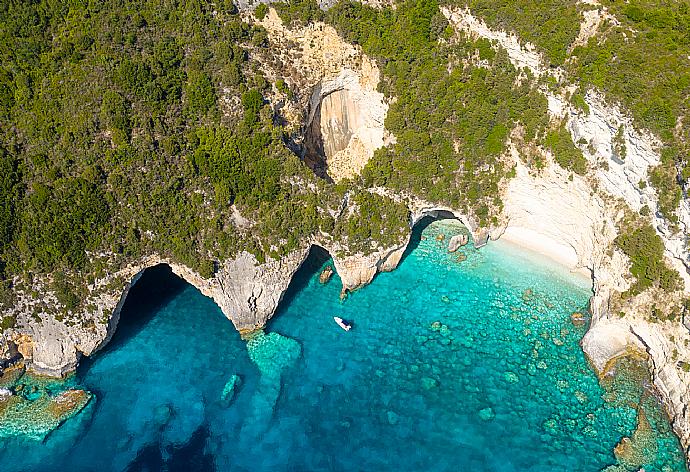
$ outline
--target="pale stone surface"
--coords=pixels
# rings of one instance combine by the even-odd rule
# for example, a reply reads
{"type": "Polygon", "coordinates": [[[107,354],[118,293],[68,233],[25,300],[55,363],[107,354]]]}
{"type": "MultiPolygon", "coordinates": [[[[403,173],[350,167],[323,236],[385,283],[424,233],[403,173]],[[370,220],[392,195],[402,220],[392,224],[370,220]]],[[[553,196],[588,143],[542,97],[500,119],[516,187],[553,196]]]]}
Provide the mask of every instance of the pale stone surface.
{"type": "Polygon", "coordinates": [[[451,237],[449,241],[448,247],[448,251],[452,253],[457,251],[461,247],[467,244],[469,237],[465,234],[459,234],[451,237]]]}
{"type": "Polygon", "coordinates": [[[306,109],[306,120],[298,109],[286,114],[300,122],[304,122],[304,141],[306,152],[313,154],[322,154],[326,161],[326,171],[333,180],[337,181],[358,175],[371,157],[376,149],[392,141],[392,136],[385,130],[384,122],[388,107],[383,94],[377,91],[380,75],[377,64],[363,53],[360,47],[345,42],[332,27],[320,22],[292,29],[286,27],[273,8],[260,23],[267,31],[271,42],[280,53],[282,61],[291,71],[283,74],[286,81],[300,90],[312,90],[307,102],[302,99],[297,105],[306,109]]]}
{"type": "MultiPolygon", "coordinates": [[[[592,324],[583,341],[583,348],[595,367],[601,371],[610,359],[624,352],[628,346],[642,347],[649,353],[653,378],[684,447],[690,446],[690,417],[685,406],[690,403],[690,376],[679,367],[678,360],[690,362],[690,335],[680,321],[650,323],[647,318],[653,307],[668,312],[690,293],[689,257],[684,236],[690,227],[690,204],[684,199],[678,209],[679,227],[674,229],[659,213],[655,190],[649,185],[648,170],[659,163],[660,141],[650,134],[636,129],[631,120],[616,105],[607,104],[599,93],[589,90],[585,97],[590,112],[577,111],[566,99],[573,87],[565,87],[556,92],[543,88],[552,122],[557,125],[564,120],[573,140],[588,160],[590,169],[586,176],[580,177],[551,164],[539,173],[531,173],[521,162],[515,149],[510,149],[518,175],[507,184],[503,198],[505,205],[504,220],[501,226],[492,230],[492,239],[505,234],[514,241],[555,259],[573,269],[586,268],[592,273],[594,295],[591,300],[592,324]],[[630,287],[629,260],[612,245],[617,233],[616,223],[622,218],[624,209],[637,213],[645,204],[650,210],[649,221],[664,241],[666,262],[678,270],[684,282],[684,290],[673,294],[661,294],[650,290],[622,302],[619,294],[630,287]],[[622,160],[614,151],[613,140],[622,126],[626,157],[622,160]]],[[[513,35],[490,29],[467,10],[446,9],[442,10],[453,26],[474,36],[493,40],[506,50],[513,65],[528,68],[535,76],[548,75],[559,79],[564,71],[546,68],[541,57],[529,43],[522,43],[513,35]]],[[[578,41],[584,41],[594,33],[608,13],[604,9],[597,13],[585,13],[578,41]]]]}
{"type": "MultiPolygon", "coordinates": [[[[578,111],[566,101],[567,89],[555,93],[544,89],[553,122],[565,121],[573,139],[589,161],[590,171],[584,176],[574,175],[552,163],[547,153],[547,166],[539,172],[528,169],[512,144],[510,156],[516,166],[516,176],[503,189],[504,212],[498,228],[480,228],[472,218],[449,207],[381,189],[375,191],[406,202],[411,212],[411,226],[424,216],[449,212],[469,228],[476,245],[503,236],[555,259],[573,269],[585,269],[591,274],[594,294],[591,301],[592,324],[581,344],[595,368],[601,371],[609,361],[632,345],[648,351],[654,381],[684,446],[690,445],[690,415],[685,407],[690,403],[690,375],[679,367],[679,361],[690,362],[690,334],[680,320],[651,323],[646,319],[654,303],[663,298],[663,311],[690,294],[689,257],[684,237],[690,227],[690,204],[684,200],[679,208],[680,230],[675,230],[659,214],[655,191],[648,185],[642,189],[639,182],[648,182],[648,170],[659,163],[659,142],[652,135],[635,129],[630,119],[617,107],[607,103],[592,90],[585,95],[589,113],[578,111]],[[616,225],[626,208],[636,212],[646,204],[650,209],[650,221],[664,242],[668,262],[678,269],[685,283],[684,291],[667,295],[648,291],[624,301],[618,295],[630,287],[629,260],[612,245],[617,233],[616,225]],[[614,157],[612,140],[622,125],[627,157],[623,160],[614,157]]],[[[29,314],[39,305],[27,295],[17,304],[18,326],[4,334],[0,344],[0,357],[7,358],[14,345],[41,372],[58,375],[74,368],[80,353],[91,354],[106,344],[114,332],[127,291],[146,267],[168,262],[173,271],[214,299],[239,330],[259,329],[274,312],[291,279],[308,254],[308,241],[303,247],[281,260],[260,264],[247,252],[223,263],[214,278],[207,280],[185,267],[153,256],[95,283],[93,292],[120,277],[123,281],[119,286],[96,294],[90,300],[96,307],[79,326],[68,326],[47,314],[37,321],[29,314]]],[[[332,29],[319,23],[293,32],[285,29],[272,11],[262,23],[271,38],[285,53],[283,61],[298,69],[299,84],[307,84],[309,108],[307,123],[311,122],[320,104],[327,119],[320,118],[319,129],[331,137],[324,143],[333,156],[353,147],[355,155],[344,156],[342,168],[332,160],[328,166],[334,177],[349,175],[366,162],[366,152],[386,139],[382,126],[386,104],[374,94],[379,79],[377,66],[355,47],[344,42],[332,29]],[[367,94],[363,102],[355,103],[358,93],[367,94]],[[381,128],[367,126],[381,118],[381,128]],[[299,62],[296,58],[291,51],[299,51],[299,62]]],[[[397,267],[408,241],[364,255],[350,254],[339,241],[310,241],[329,249],[346,292],[371,282],[376,273],[397,267]]],[[[467,11],[443,9],[452,24],[473,34],[494,40],[506,49],[514,65],[528,68],[536,75],[559,75],[562,71],[545,69],[541,57],[530,44],[521,44],[515,36],[491,30],[467,11]]],[[[54,295],[39,280],[37,288],[45,305],[57,305],[54,295]]]]}
{"type": "Polygon", "coordinates": [[[150,256],[96,283],[92,290],[116,280],[124,280],[123,285],[97,294],[89,300],[96,311],[80,313],[83,322],[71,327],[50,316],[43,316],[39,323],[23,310],[18,313],[18,328],[11,330],[10,340],[15,342],[24,358],[31,361],[30,369],[48,375],[63,375],[75,368],[81,354],[90,355],[105,346],[116,330],[121,310],[129,290],[146,268],[161,264],[168,264],[173,272],[201,291],[206,296],[212,298],[238,330],[247,331],[261,328],[275,311],[293,276],[308,254],[308,246],[290,254],[279,260],[269,260],[261,265],[250,253],[242,252],[235,258],[225,261],[212,279],[205,279],[187,267],[157,256],[150,256]]]}
{"type": "Polygon", "coordinates": [[[409,238],[404,243],[388,248],[382,248],[367,255],[358,254],[342,256],[338,256],[339,250],[338,245],[330,247],[329,251],[333,258],[335,268],[342,281],[343,287],[343,292],[354,290],[371,282],[377,273],[391,271],[397,267],[407,246],[409,238]]]}

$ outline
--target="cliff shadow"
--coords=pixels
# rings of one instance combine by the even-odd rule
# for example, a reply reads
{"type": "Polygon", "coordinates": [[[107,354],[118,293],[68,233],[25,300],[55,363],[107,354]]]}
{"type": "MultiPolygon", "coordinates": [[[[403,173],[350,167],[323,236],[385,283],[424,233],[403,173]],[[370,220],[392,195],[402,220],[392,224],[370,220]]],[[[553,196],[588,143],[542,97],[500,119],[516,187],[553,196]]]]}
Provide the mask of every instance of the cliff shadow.
{"type": "Polygon", "coordinates": [[[306,127],[304,133],[304,145],[302,153],[304,163],[313,171],[316,176],[332,183],[333,181],[327,172],[328,167],[324,143],[324,138],[321,131],[321,103],[319,103],[316,109],[313,117],[310,123],[306,127]]]}
{"type": "Polygon", "coordinates": [[[154,317],[157,312],[165,306],[190,284],[173,273],[171,268],[166,264],[160,264],[146,269],[130,289],[120,312],[119,320],[112,338],[104,348],[92,357],[82,357],[80,364],[80,372],[86,372],[90,366],[93,358],[98,356],[102,353],[117,349],[142,330],[154,317]]]}
{"type": "Polygon", "coordinates": [[[308,285],[311,278],[322,268],[324,264],[332,259],[328,251],[322,247],[312,244],[307,257],[293,277],[283,297],[276,310],[274,317],[279,316],[287,305],[288,307],[297,294],[308,285]]]}
{"type": "Polygon", "coordinates": [[[410,241],[401,258],[400,264],[402,264],[407,257],[417,248],[422,240],[422,233],[429,225],[436,221],[452,219],[460,221],[451,212],[443,210],[435,210],[430,214],[426,214],[414,224],[411,232],[410,241]]]}

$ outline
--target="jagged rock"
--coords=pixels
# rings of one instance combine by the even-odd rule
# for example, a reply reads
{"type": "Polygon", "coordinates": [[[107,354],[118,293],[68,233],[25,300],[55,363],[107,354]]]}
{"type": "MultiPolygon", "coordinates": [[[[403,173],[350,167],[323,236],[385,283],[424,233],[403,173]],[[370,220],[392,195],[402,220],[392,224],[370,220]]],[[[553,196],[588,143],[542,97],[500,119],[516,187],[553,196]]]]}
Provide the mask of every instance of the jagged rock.
{"type": "Polygon", "coordinates": [[[330,279],[333,273],[333,268],[329,265],[320,273],[319,278],[319,282],[322,284],[326,284],[330,279]]]}
{"type": "Polygon", "coordinates": [[[570,317],[571,321],[574,326],[584,326],[586,323],[586,317],[583,313],[579,312],[573,312],[570,317]]]}
{"type": "MultiPolygon", "coordinates": [[[[358,175],[377,149],[395,140],[385,128],[384,123],[388,108],[384,95],[377,90],[380,75],[377,63],[362,52],[361,47],[348,43],[338,35],[334,28],[321,22],[316,22],[303,26],[286,27],[274,9],[270,9],[267,15],[260,23],[267,31],[274,52],[282,56],[281,62],[286,70],[274,71],[282,77],[290,77],[294,87],[305,90],[313,90],[307,103],[299,103],[307,112],[304,134],[305,161],[317,174],[337,181],[358,175]]],[[[296,110],[292,114],[301,126],[302,110],[296,110]]]]}
{"type": "Polygon", "coordinates": [[[235,390],[241,385],[241,379],[237,374],[233,374],[225,385],[221,394],[221,400],[231,402],[235,394],[235,390]]]}
{"type": "Polygon", "coordinates": [[[371,282],[377,273],[391,271],[397,267],[403,255],[409,241],[409,237],[402,243],[389,248],[380,249],[367,255],[356,254],[354,255],[338,256],[341,248],[339,244],[323,244],[333,256],[333,260],[335,268],[342,282],[343,288],[343,293],[354,290],[371,282]]]}
{"type": "Polygon", "coordinates": [[[532,289],[528,288],[529,289],[524,290],[521,297],[522,297],[523,302],[527,303],[531,301],[534,297],[534,293],[532,289]]]}
{"type": "Polygon", "coordinates": [[[43,394],[34,400],[29,400],[20,395],[7,396],[0,404],[0,438],[22,436],[36,440],[42,440],[52,431],[65,421],[79,413],[91,400],[92,394],[83,390],[69,389],[53,397],[43,394]]]}
{"type": "Polygon", "coordinates": [[[456,252],[459,248],[465,245],[469,242],[469,237],[465,234],[458,234],[450,238],[448,248],[448,252],[452,253],[456,252]]]}
{"type": "Polygon", "coordinates": [[[515,383],[519,382],[519,378],[518,375],[513,372],[509,372],[511,371],[507,372],[504,375],[505,380],[510,383],[515,383]]]}
{"type": "Polygon", "coordinates": [[[214,300],[225,315],[242,334],[261,328],[275,311],[293,276],[308,255],[309,248],[307,244],[279,260],[270,259],[261,265],[250,253],[241,252],[235,258],[224,261],[209,280],[204,278],[189,268],[157,256],[150,256],[96,282],[92,287],[96,294],[98,288],[105,287],[120,279],[125,281],[120,292],[110,288],[93,296],[86,305],[95,307],[95,313],[88,310],[81,313],[82,323],[68,326],[51,316],[47,316],[38,323],[33,318],[30,312],[22,311],[16,313],[20,321],[10,337],[25,360],[29,361],[29,368],[37,373],[53,376],[62,376],[75,369],[81,354],[91,355],[107,344],[117,328],[121,309],[131,287],[143,273],[146,268],[162,264],[168,264],[174,273],[214,300]]]}

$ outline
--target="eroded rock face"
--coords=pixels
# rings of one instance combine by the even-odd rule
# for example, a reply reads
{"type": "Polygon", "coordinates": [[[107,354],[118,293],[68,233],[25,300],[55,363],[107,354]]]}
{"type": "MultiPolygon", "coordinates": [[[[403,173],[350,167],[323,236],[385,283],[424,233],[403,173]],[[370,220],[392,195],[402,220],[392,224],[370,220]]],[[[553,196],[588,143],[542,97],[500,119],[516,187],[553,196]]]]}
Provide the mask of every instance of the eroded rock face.
{"type": "MultiPolygon", "coordinates": [[[[502,226],[492,231],[492,237],[506,236],[528,246],[548,252],[574,269],[585,268],[592,273],[594,295],[589,303],[593,321],[581,345],[593,364],[600,372],[609,361],[633,346],[649,353],[651,375],[685,449],[690,446],[690,415],[686,407],[690,402],[690,374],[680,367],[690,360],[690,333],[678,318],[664,321],[650,315],[654,309],[668,315],[690,294],[690,259],[685,236],[690,225],[690,204],[685,198],[677,210],[679,222],[676,228],[660,215],[655,191],[649,183],[649,169],[660,163],[660,141],[649,133],[636,129],[631,119],[614,104],[607,103],[598,92],[590,90],[584,97],[589,111],[578,110],[566,99],[573,90],[567,87],[554,91],[541,87],[548,101],[549,114],[554,123],[565,122],[573,140],[588,161],[590,169],[583,178],[552,165],[538,173],[527,169],[514,154],[517,176],[507,184],[503,198],[505,208],[502,226]],[[683,290],[670,294],[649,290],[623,301],[619,295],[630,287],[629,260],[613,244],[624,211],[636,213],[645,206],[649,208],[648,220],[664,243],[666,262],[678,271],[684,282],[683,290]],[[625,153],[618,151],[613,140],[620,132],[625,153]]],[[[507,50],[509,58],[516,67],[529,69],[534,76],[550,75],[557,79],[565,73],[559,68],[548,68],[533,46],[519,41],[514,35],[492,30],[467,10],[441,9],[454,27],[475,36],[493,40],[507,50]]],[[[598,12],[585,15],[578,40],[582,41],[594,35],[602,18],[614,22],[604,7],[598,12]]]]}
{"type": "Polygon", "coordinates": [[[329,250],[330,254],[332,255],[335,268],[342,281],[342,294],[356,289],[371,282],[377,273],[382,272],[386,272],[394,270],[400,262],[409,241],[409,235],[406,240],[400,244],[389,248],[381,248],[367,255],[360,254],[341,256],[337,256],[341,251],[339,244],[331,244],[329,250]]]}
{"type": "Polygon", "coordinates": [[[294,90],[311,90],[310,94],[297,97],[296,103],[287,103],[281,113],[286,116],[292,127],[302,127],[304,161],[319,175],[336,181],[358,175],[371,157],[374,150],[393,140],[383,125],[388,108],[383,95],[376,90],[381,76],[376,63],[363,53],[360,48],[344,41],[331,26],[319,23],[293,29],[286,27],[272,8],[260,23],[267,31],[273,48],[284,70],[278,71],[267,68],[266,73],[284,79],[294,90]]]}
{"type": "Polygon", "coordinates": [[[325,172],[336,182],[359,174],[373,154],[375,150],[385,144],[387,135],[384,126],[384,120],[388,108],[383,99],[383,95],[373,90],[368,90],[363,87],[356,72],[346,69],[337,78],[327,79],[315,89],[309,107],[314,111],[307,128],[306,137],[306,159],[314,163],[323,162],[325,172]]]}
{"type": "Polygon", "coordinates": [[[86,303],[87,309],[79,314],[80,322],[68,325],[50,315],[43,315],[38,322],[28,311],[18,310],[17,315],[17,326],[6,334],[30,364],[30,369],[38,373],[53,376],[61,376],[75,369],[81,355],[91,355],[106,345],[114,334],[118,324],[121,310],[130,288],[147,268],[162,264],[168,264],[174,273],[214,300],[226,316],[240,332],[251,331],[262,327],[275,311],[293,276],[307,256],[308,246],[278,260],[270,260],[260,265],[255,257],[247,253],[240,253],[236,258],[225,261],[212,279],[205,279],[189,268],[157,256],[150,256],[92,285],[93,295],[86,303]],[[96,289],[112,283],[113,287],[102,292],[96,289]]]}

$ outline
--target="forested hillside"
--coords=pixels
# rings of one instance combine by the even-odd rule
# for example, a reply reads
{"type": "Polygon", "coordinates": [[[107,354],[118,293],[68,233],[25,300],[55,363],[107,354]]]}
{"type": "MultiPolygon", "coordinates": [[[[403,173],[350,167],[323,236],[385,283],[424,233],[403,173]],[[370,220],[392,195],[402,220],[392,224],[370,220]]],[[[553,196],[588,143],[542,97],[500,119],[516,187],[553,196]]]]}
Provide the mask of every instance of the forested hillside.
{"type": "MultiPolygon", "coordinates": [[[[104,276],[104,270],[153,252],[181,262],[208,277],[214,272],[214,262],[246,249],[261,259],[279,256],[295,248],[300,239],[316,233],[320,225],[333,232],[333,218],[316,210],[339,205],[346,187],[324,191],[324,187],[285,145],[282,127],[274,125],[272,109],[262,95],[272,87],[249,59],[249,49],[266,47],[265,31],[242,22],[232,3],[155,1],[145,2],[2,2],[0,9],[0,263],[0,276],[5,288],[5,302],[10,302],[8,289],[13,275],[53,274],[54,288],[68,309],[78,305],[83,277],[104,276]],[[240,228],[233,222],[233,206],[254,225],[240,228]]],[[[382,215],[389,204],[379,196],[377,214],[382,215]]],[[[372,235],[369,217],[361,225],[372,235]]]]}
{"type": "MultiPolygon", "coordinates": [[[[357,2],[340,2],[324,13],[314,1],[294,1],[277,7],[288,23],[303,24],[319,19],[332,24],[345,39],[356,44],[377,61],[383,75],[380,89],[391,102],[385,125],[396,136],[396,144],[378,150],[360,178],[334,185],[317,178],[286,146],[288,138],[266,97],[275,90],[308,96],[309,90],[290,90],[283,80],[270,84],[253,58],[253,50],[270,48],[264,29],[244,23],[232,1],[207,2],[162,0],[105,2],[21,1],[0,1],[0,274],[5,302],[10,302],[12,278],[54,273],[54,288],[67,308],[80,304],[80,281],[102,276],[105,270],[154,252],[172,258],[210,277],[216,263],[242,249],[254,253],[260,261],[288,253],[303,239],[320,232],[351,239],[354,248],[366,251],[371,237],[385,243],[400,237],[407,219],[405,206],[361,189],[383,186],[447,204],[473,215],[482,226],[497,224],[502,205],[499,188],[515,171],[505,158],[508,137],[518,144],[523,158],[534,170],[543,167],[543,157],[534,147],[550,150],[559,164],[576,174],[585,174],[588,164],[565,128],[549,122],[546,99],[538,87],[558,85],[517,70],[496,45],[457,34],[440,11],[440,6],[467,7],[494,28],[509,30],[537,46],[553,67],[563,67],[566,82],[578,86],[575,103],[593,86],[631,111],[638,125],[657,134],[664,142],[663,163],[652,172],[652,183],[659,191],[662,213],[672,221],[686,180],[690,119],[690,4],[686,1],[602,1],[617,21],[606,21],[597,35],[573,48],[583,12],[593,6],[569,0],[530,1],[476,0],[464,1],[400,0],[394,8],[375,9],[357,2]],[[353,200],[366,212],[338,222],[334,217],[346,192],[355,190],[353,200]],[[236,210],[251,223],[241,225],[236,210]]],[[[628,240],[620,241],[626,251],[637,247],[628,240]]],[[[255,16],[263,17],[268,9],[261,5],[255,16]]]]}

